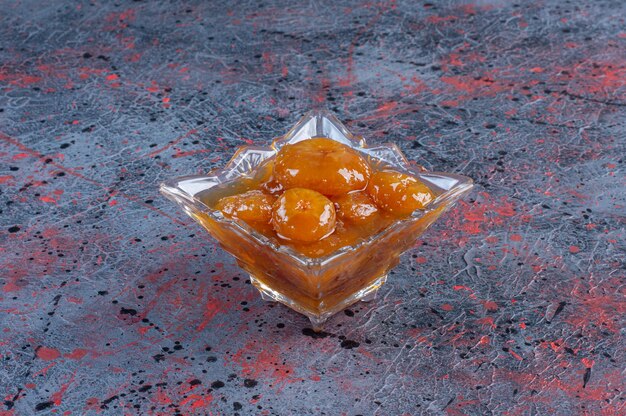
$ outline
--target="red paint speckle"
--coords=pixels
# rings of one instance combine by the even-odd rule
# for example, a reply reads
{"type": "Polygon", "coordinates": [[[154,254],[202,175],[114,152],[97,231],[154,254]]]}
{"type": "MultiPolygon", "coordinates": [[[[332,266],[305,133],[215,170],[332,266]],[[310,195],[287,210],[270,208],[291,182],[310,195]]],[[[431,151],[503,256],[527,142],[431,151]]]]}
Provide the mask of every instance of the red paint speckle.
{"type": "Polygon", "coordinates": [[[82,358],[86,355],[88,351],[87,350],[78,348],[78,349],[73,350],[71,353],[65,354],[64,355],[65,358],[73,359],[74,360],[78,360],[82,358]]]}
{"type": "Polygon", "coordinates": [[[74,381],[75,373],[71,378],[69,382],[63,384],[60,389],[51,396],[52,401],[54,402],[55,406],[57,406],[61,405],[63,396],[68,388],[74,381]]]}
{"type": "Polygon", "coordinates": [[[483,305],[487,311],[497,311],[498,309],[498,305],[493,301],[482,301],[483,305]]]}
{"type": "Polygon", "coordinates": [[[591,359],[584,357],[586,358],[582,358],[581,361],[585,367],[590,368],[591,368],[594,366],[595,362],[593,359],[591,359]]]}
{"type": "Polygon", "coordinates": [[[39,198],[42,202],[51,203],[56,204],[57,201],[53,198],[49,196],[43,196],[39,198]]]}
{"type": "Polygon", "coordinates": [[[204,396],[197,394],[190,394],[186,399],[181,400],[180,405],[184,406],[190,403],[190,407],[194,410],[194,414],[203,408],[207,406],[213,401],[213,397],[210,395],[204,396]]]}
{"type": "Polygon", "coordinates": [[[295,369],[281,358],[283,354],[279,345],[273,346],[269,344],[261,346],[251,341],[232,356],[232,362],[241,367],[241,373],[243,376],[255,379],[264,378],[270,379],[274,386],[280,389],[286,384],[300,381],[301,379],[295,377],[295,369]]]}
{"type": "Polygon", "coordinates": [[[6,73],[0,71],[0,81],[7,81],[9,85],[12,85],[24,88],[36,83],[42,81],[42,77],[28,75],[24,74],[14,73],[6,73]]]}
{"type": "Polygon", "coordinates": [[[450,15],[452,16],[446,16],[442,17],[436,16],[430,16],[426,18],[426,22],[434,24],[437,24],[455,20],[458,17],[450,15]]]}
{"type": "Polygon", "coordinates": [[[569,249],[570,253],[575,254],[579,252],[580,252],[580,248],[576,246],[573,245],[569,247],[569,249]]]}
{"type": "Polygon", "coordinates": [[[14,160],[18,160],[26,158],[31,156],[27,153],[18,153],[11,158],[14,160]]]}
{"type": "Polygon", "coordinates": [[[60,352],[56,349],[43,346],[38,349],[36,353],[37,357],[45,361],[48,361],[53,360],[60,357],[60,352]]]}

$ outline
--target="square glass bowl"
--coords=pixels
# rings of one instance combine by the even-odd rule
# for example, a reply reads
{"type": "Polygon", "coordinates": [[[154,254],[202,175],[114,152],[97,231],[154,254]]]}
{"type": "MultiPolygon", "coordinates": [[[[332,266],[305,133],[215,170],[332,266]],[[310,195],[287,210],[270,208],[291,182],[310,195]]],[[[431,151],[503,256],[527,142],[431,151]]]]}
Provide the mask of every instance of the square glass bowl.
{"type": "Polygon", "coordinates": [[[362,137],[351,134],[342,123],[327,111],[311,111],[302,118],[286,135],[276,138],[269,147],[246,146],[238,149],[224,168],[211,171],[207,175],[179,177],[162,183],[160,189],[162,194],[179,205],[187,214],[203,226],[220,244],[224,249],[235,257],[240,267],[249,273],[252,284],[259,290],[263,299],[280,302],[309,318],[315,330],[319,330],[329,317],[356,302],[372,300],[381,286],[386,281],[389,270],[398,264],[400,254],[413,246],[417,238],[441,215],[472,188],[472,179],[451,173],[429,172],[422,167],[408,161],[394,143],[369,148],[362,137]],[[416,210],[410,217],[394,222],[384,230],[325,256],[316,258],[308,257],[261,234],[243,222],[227,218],[218,210],[213,209],[203,202],[212,192],[218,194],[235,181],[252,177],[256,168],[269,158],[275,156],[282,146],[316,137],[325,137],[342,143],[357,151],[374,165],[380,165],[413,175],[423,182],[435,193],[436,197],[425,210],[416,210]]]}

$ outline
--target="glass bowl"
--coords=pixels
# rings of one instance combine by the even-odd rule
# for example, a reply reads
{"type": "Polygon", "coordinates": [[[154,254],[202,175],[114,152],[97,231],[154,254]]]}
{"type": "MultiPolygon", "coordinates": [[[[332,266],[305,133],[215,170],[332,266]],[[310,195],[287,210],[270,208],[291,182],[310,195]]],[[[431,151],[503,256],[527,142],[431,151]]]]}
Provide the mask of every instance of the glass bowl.
{"type": "Polygon", "coordinates": [[[351,134],[342,123],[327,111],[311,111],[302,118],[286,135],[276,138],[269,147],[248,146],[239,148],[224,168],[211,171],[207,175],[179,177],[162,183],[160,189],[162,194],[179,205],[187,214],[203,226],[220,244],[224,249],[235,257],[240,267],[250,275],[251,282],[260,291],[262,299],[280,302],[310,318],[314,330],[321,330],[323,324],[329,317],[356,302],[373,300],[377,291],[386,281],[389,270],[396,266],[402,253],[413,246],[416,239],[441,215],[472,188],[472,179],[451,173],[429,172],[420,166],[407,160],[395,144],[368,147],[362,137],[351,134]],[[437,198],[424,210],[417,210],[409,217],[395,222],[385,229],[350,246],[343,247],[323,257],[308,257],[261,234],[243,222],[224,217],[220,211],[211,208],[198,197],[217,192],[238,179],[249,178],[261,163],[275,155],[282,146],[315,137],[326,137],[345,144],[359,152],[372,163],[381,164],[417,177],[435,192],[437,198]]]}

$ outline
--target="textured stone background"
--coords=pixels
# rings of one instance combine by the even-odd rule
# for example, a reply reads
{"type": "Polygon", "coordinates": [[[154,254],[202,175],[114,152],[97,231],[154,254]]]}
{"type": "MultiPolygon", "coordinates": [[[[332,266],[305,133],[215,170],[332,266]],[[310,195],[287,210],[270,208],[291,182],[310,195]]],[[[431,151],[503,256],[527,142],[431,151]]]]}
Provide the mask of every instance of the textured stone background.
{"type": "Polygon", "coordinates": [[[626,210],[624,159],[626,152],[626,9],[623,1],[493,1],[432,3],[409,1],[353,2],[343,0],[295,2],[146,2],[4,1],[0,6],[0,364],[0,415],[61,414],[213,414],[345,415],[624,414],[626,210]],[[290,127],[307,110],[316,106],[329,108],[372,143],[393,141],[427,168],[461,173],[475,179],[477,185],[471,196],[437,223],[404,258],[375,302],[359,305],[331,319],[324,334],[313,337],[306,319],[282,306],[263,303],[229,256],[202,230],[156,191],[160,180],[222,166],[238,145],[267,142],[290,127]]]}

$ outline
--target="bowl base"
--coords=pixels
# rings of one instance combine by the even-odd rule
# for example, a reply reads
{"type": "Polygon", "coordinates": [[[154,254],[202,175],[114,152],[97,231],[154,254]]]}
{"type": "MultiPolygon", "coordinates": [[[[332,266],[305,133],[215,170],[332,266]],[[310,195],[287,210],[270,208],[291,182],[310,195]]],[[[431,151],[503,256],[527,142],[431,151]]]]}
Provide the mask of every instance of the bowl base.
{"type": "MultiPolygon", "coordinates": [[[[369,302],[375,299],[379,288],[387,281],[387,273],[375,279],[371,284],[354,293],[335,305],[320,312],[314,312],[302,306],[296,301],[273,289],[263,283],[252,275],[249,275],[252,284],[260,293],[262,299],[266,301],[274,301],[279,302],[296,311],[308,317],[312,325],[312,329],[316,332],[322,331],[324,323],[332,316],[338,312],[359,301],[369,302]]],[[[323,302],[321,302],[319,307],[323,308],[323,302]]]]}

